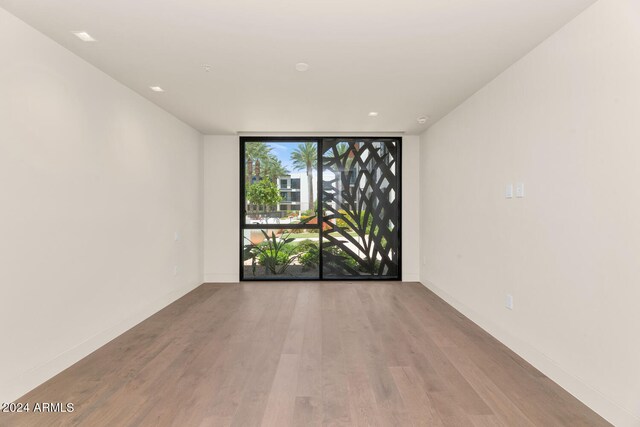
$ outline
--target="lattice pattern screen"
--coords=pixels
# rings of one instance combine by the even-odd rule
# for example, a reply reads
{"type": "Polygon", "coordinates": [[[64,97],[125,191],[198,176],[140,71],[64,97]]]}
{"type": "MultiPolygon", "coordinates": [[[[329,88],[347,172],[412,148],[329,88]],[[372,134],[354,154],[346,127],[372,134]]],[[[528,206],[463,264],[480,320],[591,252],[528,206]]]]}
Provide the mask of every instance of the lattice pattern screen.
{"type": "Polygon", "coordinates": [[[346,278],[357,276],[376,278],[399,278],[399,218],[398,141],[394,139],[323,139],[322,144],[322,210],[324,214],[324,222],[322,234],[323,276],[329,278],[346,278]]]}

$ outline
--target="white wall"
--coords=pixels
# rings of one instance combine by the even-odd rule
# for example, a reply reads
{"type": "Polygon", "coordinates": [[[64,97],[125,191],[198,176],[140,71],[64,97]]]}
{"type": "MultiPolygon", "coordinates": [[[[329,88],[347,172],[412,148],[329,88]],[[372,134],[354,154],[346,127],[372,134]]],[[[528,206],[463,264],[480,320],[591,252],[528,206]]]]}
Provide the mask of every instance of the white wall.
{"type": "Polygon", "coordinates": [[[240,159],[239,138],[235,136],[204,136],[204,282],[239,282],[239,248],[240,244],[239,227],[239,163],[240,159]]]}
{"type": "Polygon", "coordinates": [[[428,130],[422,138],[421,166],[423,282],[599,413],[617,425],[640,425],[640,142],[640,4],[636,0],[601,0],[428,130]],[[507,200],[503,197],[506,183],[525,182],[526,198],[507,200]],[[514,311],[504,308],[505,294],[514,295],[514,311]]]}
{"type": "Polygon", "coordinates": [[[404,136],[402,143],[402,225],[402,276],[404,282],[420,281],[420,229],[421,225],[420,214],[420,138],[416,136],[404,136]]]}
{"type": "Polygon", "coordinates": [[[0,347],[0,401],[10,402],[201,283],[201,169],[199,161],[202,143],[200,134],[39,33],[0,8],[0,49],[2,60],[0,75],[0,323],[3,332],[0,347]],[[180,232],[180,240],[174,243],[174,231],[180,232]],[[173,274],[173,266],[178,265],[178,275],[173,274]]]}
{"type": "MultiPolygon", "coordinates": [[[[204,196],[204,282],[237,282],[239,278],[239,149],[239,136],[205,136],[204,145],[204,169],[205,173],[204,196]]],[[[419,155],[420,149],[419,136],[404,136],[402,149],[403,161],[403,173],[402,180],[403,190],[402,201],[403,233],[402,237],[403,251],[402,255],[403,281],[417,281],[419,277],[419,245],[420,241],[419,226],[419,155]]]]}

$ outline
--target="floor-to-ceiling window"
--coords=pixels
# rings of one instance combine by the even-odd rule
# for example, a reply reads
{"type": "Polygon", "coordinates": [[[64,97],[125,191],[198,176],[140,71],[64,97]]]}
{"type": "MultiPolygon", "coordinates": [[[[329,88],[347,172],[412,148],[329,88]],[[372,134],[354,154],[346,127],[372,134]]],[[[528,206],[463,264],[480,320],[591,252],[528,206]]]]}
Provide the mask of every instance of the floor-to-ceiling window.
{"type": "Polygon", "coordinates": [[[331,279],[400,279],[400,138],[274,138],[242,137],[241,142],[241,280],[331,279]]]}

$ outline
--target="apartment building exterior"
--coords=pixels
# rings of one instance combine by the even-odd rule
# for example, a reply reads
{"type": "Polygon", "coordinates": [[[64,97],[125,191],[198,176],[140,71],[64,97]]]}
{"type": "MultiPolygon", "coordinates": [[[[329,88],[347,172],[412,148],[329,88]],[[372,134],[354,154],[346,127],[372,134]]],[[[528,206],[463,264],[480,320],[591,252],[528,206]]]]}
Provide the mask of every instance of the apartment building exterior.
{"type": "MultiPolygon", "coordinates": [[[[310,207],[308,201],[308,190],[307,177],[306,173],[293,173],[288,175],[279,177],[277,181],[278,186],[282,199],[278,206],[278,210],[283,212],[292,211],[305,211],[313,208],[313,206],[310,207]]],[[[314,200],[317,200],[317,192],[314,184],[314,200]]]]}

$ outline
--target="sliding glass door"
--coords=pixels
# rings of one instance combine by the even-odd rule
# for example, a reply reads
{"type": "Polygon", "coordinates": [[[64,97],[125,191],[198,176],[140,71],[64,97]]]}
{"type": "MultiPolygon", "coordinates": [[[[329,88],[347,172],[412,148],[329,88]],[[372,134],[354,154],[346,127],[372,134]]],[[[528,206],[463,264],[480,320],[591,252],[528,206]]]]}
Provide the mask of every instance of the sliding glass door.
{"type": "Polygon", "coordinates": [[[388,279],[400,279],[399,251],[400,247],[400,218],[398,156],[398,139],[331,138],[322,140],[322,209],[325,226],[322,231],[322,274],[324,278],[340,279],[365,278],[388,279]]]}
{"type": "Polygon", "coordinates": [[[320,279],[320,237],[317,210],[318,182],[317,164],[318,140],[301,138],[295,139],[241,138],[241,242],[242,252],[240,278],[246,280],[320,279]]]}
{"type": "Polygon", "coordinates": [[[400,279],[400,138],[256,138],[242,137],[241,142],[240,182],[241,216],[240,220],[241,255],[240,276],[242,280],[400,279]]]}

